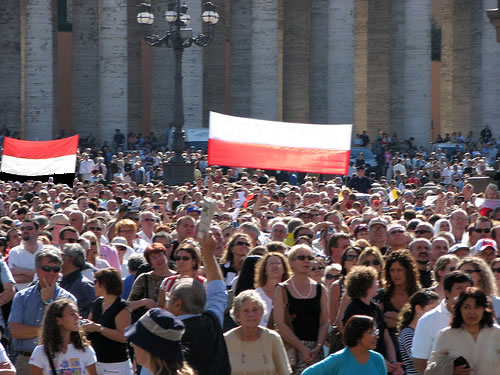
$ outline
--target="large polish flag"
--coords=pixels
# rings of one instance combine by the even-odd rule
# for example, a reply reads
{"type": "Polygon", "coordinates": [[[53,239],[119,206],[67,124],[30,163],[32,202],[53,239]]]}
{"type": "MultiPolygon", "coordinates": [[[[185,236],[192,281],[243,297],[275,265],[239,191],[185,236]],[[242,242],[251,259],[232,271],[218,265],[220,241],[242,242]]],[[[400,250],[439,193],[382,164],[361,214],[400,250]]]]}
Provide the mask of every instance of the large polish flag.
{"type": "Polygon", "coordinates": [[[1,168],[1,172],[18,175],[29,176],[35,176],[70,173],[75,173],[76,163],[76,158],[79,135],[57,140],[45,141],[28,141],[5,137],[1,168]]]}
{"type": "Polygon", "coordinates": [[[351,139],[352,125],[326,125],[291,123],[260,120],[230,116],[217,113],[210,111],[210,119],[208,149],[208,165],[215,165],[316,173],[346,175],[348,171],[351,139]]]}

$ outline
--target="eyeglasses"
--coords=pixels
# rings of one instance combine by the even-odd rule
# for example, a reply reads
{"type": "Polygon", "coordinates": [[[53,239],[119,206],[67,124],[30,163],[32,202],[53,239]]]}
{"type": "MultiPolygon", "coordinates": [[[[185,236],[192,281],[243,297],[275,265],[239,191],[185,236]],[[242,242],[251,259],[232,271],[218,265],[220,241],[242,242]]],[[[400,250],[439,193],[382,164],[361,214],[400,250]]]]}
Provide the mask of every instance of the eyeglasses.
{"type": "Polygon", "coordinates": [[[500,273],[500,268],[492,268],[492,272],[495,273],[500,273]]]}
{"type": "Polygon", "coordinates": [[[346,261],[351,261],[356,260],[360,257],[357,255],[346,255],[345,258],[346,261]]]}
{"type": "Polygon", "coordinates": [[[126,251],[127,249],[126,247],[118,246],[116,246],[116,249],[119,251],[126,251]]]}
{"type": "Polygon", "coordinates": [[[381,264],[379,260],[375,260],[371,261],[367,261],[363,262],[364,267],[365,266],[369,266],[372,265],[377,266],[381,264]]]}
{"type": "Polygon", "coordinates": [[[416,234],[420,234],[431,233],[431,231],[429,230],[416,230],[415,232],[416,234]]]}
{"type": "Polygon", "coordinates": [[[379,336],[380,332],[379,329],[376,329],[374,330],[368,333],[372,336],[375,337],[379,336]]]}
{"type": "Polygon", "coordinates": [[[122,229],[118,231],[120,232],[118,233],[128,233],[135,232],[135,230],[133,229],[122,229]]]}
{"type": "Polygon", "coordinates": [[[93,231],[102,231],[102,228],[100,227],[88,227],[88,230],[93,231]]]}
{"type": "Polygon", "coordinates": [[[152,218],[144,218],[143,221],[149,221],[153,222],[156,220],[152,218]]]}
{"type": "Polygon", "coordinates": [[[313,272],[315,271],[320,270],[320,271],[325,269],[326,268],[321,266],[319,267],[312,267],[311,270],[313,272]]]}
{"type": "Polygon", "coordinates": [[[342,276],[339,274],[326,274],[325,277],[328,280],[337,280],[342,276]]]}
{"type": "Polygon", "coordinates": [[[297,238],[302,236],[306,236],[311,239],[313,239],[313,234],[308,233],[306,234],[299,234],[298,233],[297,238]]]}
{"type": "Polygon", "coordinates": [[[61,267],[59,266],[42,266],[39,268],[45,272],[50,272],[59,273],[61,269],[61,267]]]}
{"type": "Polygon", "coordinates": [[[314,260],[314,257],[310,255],[299,255],[294,258],[297,260],[303,261],[306,260],[306,259],[310,261],[314,260]]]}
{"type": "Polygon", "coordinates": [[[32,226],[28,226],[24,227],[20,227],[20,230],[23,231],[29,231],[34,230],[34,227],[32,226]]]}
{"type": "Polygon", "coordinates": [[[391,234],[402,234],[406,232],[403,230],[394,230],[389,233],[391,234]]]}
{"type": "Polygon", "coordinates": [[[474,231],[478,233],[490,233],[491,230],[488,228],[483,229],[479,228],[475,228],[474,231]]]}
{"type": "Polygon", "coordinates": [[[63,238],[60,240],[65,241],[69,243],[74,243],[78,242],[78,239],[70,238],[63,238]]]}
{"type": "Polygon", "coordinates": [[[188,261],[192,259],[192,258],[188,256],[177,256],[173,258],[176,260],[174,261],[181,261],[179,260],[188,261]]]}
{"type": "Polygon", "coordinates": [[[235,243],[235,246],[248,246],[249,248],[250,244],[247,242],[239,241],[235,243]]]}

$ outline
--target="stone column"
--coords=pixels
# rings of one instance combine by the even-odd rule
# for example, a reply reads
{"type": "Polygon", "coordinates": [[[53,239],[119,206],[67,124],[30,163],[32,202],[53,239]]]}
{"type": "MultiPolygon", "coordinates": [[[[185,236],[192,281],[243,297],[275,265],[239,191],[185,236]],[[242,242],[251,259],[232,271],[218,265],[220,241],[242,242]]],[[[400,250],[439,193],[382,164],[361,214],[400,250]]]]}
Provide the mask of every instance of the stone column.
{"type": "Polygon", "coordinates": [[[26,0],[25,5],[25,94],[24,102],[25,106],[25,126],[23,138],[29,140],[48,140],[53,138],[55,92],[54,65],[56,61],[54,45],[54,7],[56,3],[43,0],[26,0]]]}
{"type": "Polygon", "coordinates": [[[239,116],[250,117],[269,120],[278,120],[278,83],[279,79],[278,54],[278,9],[277,2],[264,0],[236,0],[232,2],[231,24],[231,114],[239,116]]]}
{"type": "Polygon", "coordinates": [[[297,0],[287,0],[283,2],[284,7],[283,20],[284,29],[283,32],[283,121],[291,122],[308,123],[309,121],[310,104],[309,100],[310,82],[310,50],[311,4],[309,1],[297,0]]]}
{"type": "MultiPolygon", "coordinates": [[[[489,21],[487,14],[483,10],[481,23],[482,29],[482,49],[481,53],[483,57],[481,75],[481,89],[482,93],[481,98],[482,110],[481,108],[483,122],[482,127],[487,124],[493,132],[494,137],[500,136],[500,75],[498,71],[500,59],[500,44],[496,40],[496,32],[495,28],[489,21]]],[[[484,0],[482,10],[487,9],[495,9],[498,5],[497,0],[484,0]]]]}
{"type": "Polygon", "coordinates": [[[128,131],[128,113],[127,104],[128,100],[127,41],[127,0],[101,0],[99,40],[100,45],[99,76],[99,142],[107,141],[111,145],[115,129],[120,129],[126,138],[128,131]]]}
{"type": "Polygon", "coordinates": [[[355,0],[355,129],[356,133],[366,130],[372,140],[379,129],[385,132],[391,132],[390,121],[390,55],[391,41],[390,30],[391,0],[385,0],[372,1],[366,0],[355,0]]]}
{"type": "Polygon", "coordinates": [[[311,123],[321,123],[326,124],[328,120],[328,79],[324,79],[328,76],[328,38],[325,38],[325,32],[330,36],[329,23],[329,0],[311,0],[310,42],[310,93],[309,97],[310,119],[311,123]]]}
{"type": "Polygon", "coordinates": [[[128,82],[127,92],[128,98],[128,103],[127,107],[128,113],[128,129],[136,134],[140,132],[144,136],[149,134],[150,129],[142,129],[142,91],[141,76],[142,68],[141,64],[142,36],[142,30],[136,19],[138,11],[137,5],[135,1],[129,1],[128,4],[127,39],[128,58],[127,60],[128,82]]]}
{"type": "MultiPolygon", "coordinates": [[[[201,128],[203,119],[203,54],[202,47],[197,46],[193,43],[191,47],[184,50],[183,61],[183,80],[185,128],[201,128]]],[[[201,20],[202,8],[200,0],[185,2],[189,6],[188,13],[191,17],[191,21],[189,26],[193,29],[193,37],[202,32],[202,22],[201,20]]]]}
{"type": "Polygon", "coordinates": [[[20,0],[5,0],[0,2],[0,35],[3,35],[0,39],[0,110],[0,130],[5,127],[9,129],[11,134],[19,130],[21,119],[21,45],[20,35],[21,31],[20,26],[20,0]]]}
{"type": "Polygon", "coordinates": [[[417,145],[427,147],[431,141],[431,72],[432,66],[431,57],[431,0],[411,0],[405,1],[404,28],[405,49],[404,54],[404,88],[403,95],[404,99],[403,116],[403,130],[402,134],[405,140],[414,137],[417,145]]]}
{"type": "Polygon", "coordinates": [[[354,121],[354,96],[355,80],[354,76],[355,64],[355,48],[354,41],[355,35],[354,31],[355,13],[355,0],[334,0],[328,2],[328,39],[327,51],[328,57],[327,90],[328,109],[327,118],[327,123],[332,124],[352,124],[354,121]]]}
{"type": "Polygon", "coordinates": [[[98,4],[99,0],[73,0],[72,45],[72,73],[73,77],[72,94],[72,126],[75,133],[79,133],[84,137],[90,135],[99,135],[99,70],[98,21],[99,17],[98,4]]]}
{"type": "MultiPolygon", "coordinates": [[[[165,46],[159,47],[146,47],[151,49],[151,120],[152,122],[151,127],[158,139],[163,142],[166,138],[169,125],[173,119],[174,95],[174,81],[175,67],[174,54],[172,49],[165,46]]],[[[161,35],[168,30],[168,24],[162,15],[167,9],[168,0],[159,0],[153,2],[153,12],[156,18],[152,28],[152,32],[161,35]]]]}
{"type": "Polygon", "coordinates": [[[229,108],[226,108],[227,92],[226,93],[227,75],[229,72],[228,65],[226,65],[229,50],[227,41],[229,40],[230,22],[226,14],[229,14],[230,7],[226,7],[226,0],[216,0],[215,3],[220,17],[216,27],[216,35],[215,39],[207,48],[203,48],[203,126],[208,127],[208,120],[209,111],[213,111],[221,113],[227,113],[229,108]]]}

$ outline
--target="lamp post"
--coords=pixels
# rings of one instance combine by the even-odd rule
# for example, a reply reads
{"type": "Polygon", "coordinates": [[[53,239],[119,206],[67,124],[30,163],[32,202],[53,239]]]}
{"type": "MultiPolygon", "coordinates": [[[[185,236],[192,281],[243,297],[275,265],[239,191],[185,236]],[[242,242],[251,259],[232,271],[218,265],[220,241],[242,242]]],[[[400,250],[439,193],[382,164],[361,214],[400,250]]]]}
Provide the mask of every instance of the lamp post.
{"type": "Polygon", "coordinates": [[[179,0],[169,0],[164,16],[168,24],[168,30],[162,35],[152,34],[148,26],[152,25],[155,19],[150,2],[144,2],[139,5],[140,11],[137,16],[137,22],[143,26],[144,41],[149,45],[156,47],[163,46],[173,49],[175,56],[174,115],[173,122],[175,127],[173,143],[174,156],[164,163],[164,181],[171,185],[175,185],[193,181],[194,177],[194,165],[184,159],[183,154],[185,147],[184,125],[182,59],[184,49],[189,48],[194,44],[201,47],[206,47],[212,42],[215,36],[215,27],[219,19],[215,4],[211,2],[203,3],[202,22],[207,25],[207,33],[203,33],[193,36],[193,30],[188,26],[191,20],[187,6],[179,0]]]}
{"type": "Polygon", "coordinates": [[[490,19],[490,21],[495,28],[496,28],[497,42],[499,42],[500,44],[500,0],[498,0],[498,5],[497,9],[493,9],[487,10],[487,14],[490,19]]]}

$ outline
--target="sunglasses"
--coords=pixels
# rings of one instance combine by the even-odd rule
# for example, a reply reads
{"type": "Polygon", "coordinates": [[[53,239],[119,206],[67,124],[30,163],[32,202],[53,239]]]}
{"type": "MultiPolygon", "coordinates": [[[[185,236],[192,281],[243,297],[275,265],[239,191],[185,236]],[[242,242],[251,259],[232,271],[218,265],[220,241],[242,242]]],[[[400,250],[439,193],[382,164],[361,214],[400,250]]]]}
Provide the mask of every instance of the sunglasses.
{"type": "Polygon", "coordinates": [[[367,261],[363,262],[364,267],[365,266],[369,266],[372,265],[377,266],[381,264],[379,260],[375,260],[371,261],[367,261]]]}
{"type": "Polygon", "coordinates": [[[319,270],[323,270],[326,268],[324,267],[312,267],[311,270],[313,272],[319,270]]]}
{"type": "Polygon", "coordinates": [[[351,261],[356,260],[360,257],[357,255],[346,255],[345,258],[346,261],[351,261]]]}
{"type": "Polygon", "coordinates": [[[153,222],[156,220],[152,218],[144,218],[143,221],[149,221],[153,222]]]}
{"type": "Polygon", "coordinates": [[[100,227],[89,227],[88,229],[91,231],[102,231],[102,228],[100,227]]]}
{"type": "Polygon", "coordinates": [[[188,261],[192,259],[191,257],[187,256],[178,256],[174,257],[174,260],[177,261],[183,260],[184,261],[188,261]]]}
{"type": "Polygon", "coordinates": [[[492,268],[492,272],[495,273],[500,273],[500,268],[492,268]]]}
{"type": "Polygon", "coordinates": [[[64,238],[60,240],[65,241],[69,243],[74,243],[78,242],[78,239],[70,238],[64,238]]]}
{"type": "Polygon", "coordinates": [[[119,251],[126,251],[127,249],[126,247],[118,246],[116,246],[116,249],[119,251]]]}
{"type": "Polygon", "coordinates": [[[335,274],[337,275],[331,274],[326,274],[325,277],[327,280],[337,280],[342,276],[339,274],[335,274]]]}
{"type": "Polygon", "coordinates": [[[491,230],[489,228],[483,229],[477,228],[476,227],[475,232],[480,233],[490,233],[491,230]]]}
{"type": "Polygon", "coordinates": [[[402,234],[406,231],[402,230],[394,230],[389,233],[391,234],[402,234]]]}
{"type": "Polygon", "coordinates": [[[306,259],[310,261],[314,260],[314,257],[310,255],[299,255],[294,258],[301,261],[307,260],[306,259]]]}
{"type": "Polygon", "coordinates": [[[416,234],[420,234],[431,233],[431,231],[427,230],[416,230],[415,232],[416,234]]]}
{"type": "Polygon", "coordinates": [[[462,271],[470,275],[471,274],[476,273],[480,273],[481,271],[476,269],[472,270],[468,269],[470,270],[464,270],[462,271]]]}
{"type": "Polygon", "coordinates": [[[45,272],[52,272],[59,273],[61,269],[61,267],[59,266],[42,266],[39,268],[45,272]]]}
{"type": "Polygon", "coordinates": [[[235,246],[245,246],[249,247],[251,245],[247,242],[239,241],[235,243],[235,246]]]}

